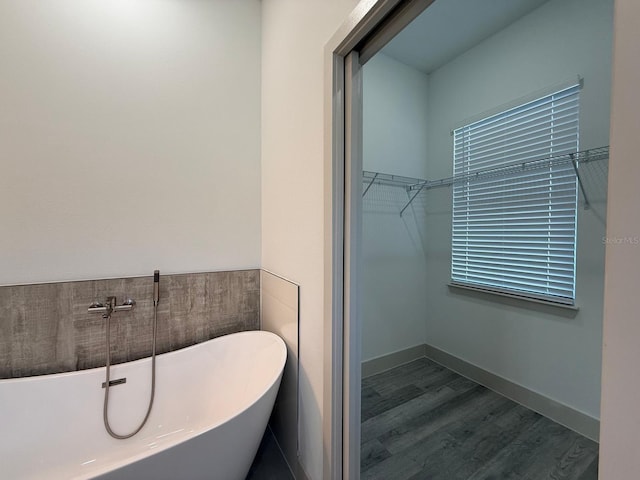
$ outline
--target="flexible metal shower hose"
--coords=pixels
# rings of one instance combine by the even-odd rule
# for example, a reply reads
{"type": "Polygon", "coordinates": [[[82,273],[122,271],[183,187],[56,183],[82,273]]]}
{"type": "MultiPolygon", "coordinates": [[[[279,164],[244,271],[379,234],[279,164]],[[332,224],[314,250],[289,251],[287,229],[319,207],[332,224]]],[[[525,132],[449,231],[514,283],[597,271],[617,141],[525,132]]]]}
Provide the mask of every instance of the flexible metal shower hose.
{"type": "Polygon", "coordinates": [[[154,401],[155,391],[156,363],[156,348],[157,326],[157,302],[154,301],[153,341],[152,344],[152,362],[151,385],[151,393],[148,408],[145,416],[141,424],[131,433],[124,435],[119,435],[112,430],[109,423],[108,415],[110,372],[110,327],[111,313],[106,318],[106,346],[107,350],[106,361],[106,373],[105,392],[103,408],[103,418],[105,427],[110,436],[116,439],[127,439],[137,434],[145,425],[150,415],[154,401]]]}

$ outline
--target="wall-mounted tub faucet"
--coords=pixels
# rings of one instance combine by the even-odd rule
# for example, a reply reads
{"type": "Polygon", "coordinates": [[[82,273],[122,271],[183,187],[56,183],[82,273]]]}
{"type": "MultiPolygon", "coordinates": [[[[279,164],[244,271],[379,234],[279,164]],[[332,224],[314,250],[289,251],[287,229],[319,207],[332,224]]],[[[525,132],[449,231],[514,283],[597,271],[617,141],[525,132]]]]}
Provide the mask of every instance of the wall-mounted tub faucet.
{"type": "Polygon", "coordinates": [[[128,434],[121,435],[113,431],[108,418],[109,393],[111,385],[117,385],[121,383],[125,383],[125,379],[119,379],[111,381],[110,377],[111,359],[111,342],[110,338],[111,330],[110,326],[112,314],[121,311],[128,311],[133,309],[136,303],[133,299],[127,299],[122,305],[117,305],[117,300],[115,296],[108,296],[104,304],[97,302],[92,303],[88,309],[88,313],[101,314],[106,323],[106,332],[105,345],[106,349],[105,382],[101,385],[104,389],[103,416],[103,420],[105,428],[109,435],[116,439],[127,439],[135,435],[143,428],[147,421],[151,412],[153,406],[155,394],[156,368],[157,317],[159,298],[159,287],[160,273],[155,269],[153,277],[153,307],[154,311],[153,330],[153,337],[151,361],[152,366],[151,379],[151,392],[148,406],[146,414],[144,418],[137,428],[128,434]]]}
{"type": "Polygon", "coordinates": [[[136,303],[134,299],[128,299],[121,305],[117,305],[117,300],[115,296],[108,296],[104,304],[97,302],[91,304],[88,309],[88,313],[93,313],[102,314],[103,318],[107,318],[109,316],[113,313],[123,311],[127,311],[132,310],[136,303]]]}

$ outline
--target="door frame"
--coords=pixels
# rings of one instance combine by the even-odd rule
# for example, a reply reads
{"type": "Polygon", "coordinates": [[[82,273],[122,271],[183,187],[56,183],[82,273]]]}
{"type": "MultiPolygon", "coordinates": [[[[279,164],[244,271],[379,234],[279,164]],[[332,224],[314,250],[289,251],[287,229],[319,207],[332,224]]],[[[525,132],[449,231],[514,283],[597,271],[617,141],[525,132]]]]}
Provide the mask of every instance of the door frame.
{"type": "MultiPolygon", "coordinates": [[[[325,47],[324,58],[324,228],[324,314],[323,445],[323,480],[348,478],[353,412],[344,415],[343,398],[355,395],[353,385],[344,385],[343,367],[355,364],[353,358],[345,357],[344,331],[351,328],[351,318],[344,315],[344,299],[351,291],[345,280],[345,244],[345,157],[345,60],[348,54],[380,25],[396,7],[418,0],[362,0],[325,47]],[[351,423],[343,425],[343,418],[349,418],[351,423]]],[[[600,469],[601,478],[631,478],[640,470],[637,459],[629,448],[637,443],[638,432],[634,421],[639,390],[629,383],[630,365],[639,357],[634,335],[640,328],[631,313],[637,310],[633,279],[640,276],[623,268],[638,264],[637,252],[612,248],[606,245],[603,327],[603,346],[600,469]]],[[[636,232],[639,222],[628,224],[639,219],[629,202],[638,188],[634,181],[640,174],[640,168],[631,168],[637,151],[638,138],[633,129],[640,122],[637,80],[640,75],[640,63],[635,55],[638,36],[635,24],[640,16],[640,8],[634,0],[615,0],[614,6],[611,123],[607,236],[636,232]]],[[[374,53],[359,49],[362,61],[374,53]]],[[[354,407],[348,400],[344,405],[348,409],[354,407]]],[[[359,479],[359,471],[351,479],[359,479]]],[[[384,45],[381,33],[378,39],[384,45]]]]}
{"type": "Polygon", "coordinates": [[[323,478],[327,480],[352,479],[360,479],[360,335],[358,279],[360,272],[360,232],[362,176],[362,84],[360,66],[377,52],[392,38],[435,0],[362,0],[325,47],[324,58],[324,195],[325,199],[324,212],[324,336],[323,421],[323,478]]]}

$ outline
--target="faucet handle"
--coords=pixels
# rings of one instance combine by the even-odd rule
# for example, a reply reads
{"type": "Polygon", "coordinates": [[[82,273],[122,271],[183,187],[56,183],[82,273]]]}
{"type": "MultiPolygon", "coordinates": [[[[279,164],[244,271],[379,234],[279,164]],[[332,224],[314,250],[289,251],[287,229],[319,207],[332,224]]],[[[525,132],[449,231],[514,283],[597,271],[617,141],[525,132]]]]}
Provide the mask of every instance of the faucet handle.
{"type": "Polygon", "coordinates": [[[88,313],[98,313],[102,314],[106,313],[108,309],[101,303],[96,301],[91,304],[88,309],[88,313]]]}
{"type": "Polygon", "coordinates": [[[135,300],[128,298],[123,304],[118,306],[114,306],[113,311],[115,312],[132,310],[133,308],[136,304],[135,300]]]}

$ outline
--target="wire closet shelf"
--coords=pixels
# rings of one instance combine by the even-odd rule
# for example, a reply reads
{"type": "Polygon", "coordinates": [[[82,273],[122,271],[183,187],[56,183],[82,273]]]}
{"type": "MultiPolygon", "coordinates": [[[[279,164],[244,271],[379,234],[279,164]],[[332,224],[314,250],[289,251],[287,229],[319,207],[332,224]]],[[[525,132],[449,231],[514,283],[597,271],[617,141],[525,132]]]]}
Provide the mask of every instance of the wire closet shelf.
{"type": "Polygon", "coordinates": [[[393,186],[405,188],[410,197],[407,203],[400,212],[401,216],[422,191],[440,187],[445,187],[457,184],[483,180],[490,178],[512,175],[521,172],[548,168],[572,163],[584,200],[584,207],[589,209],[589,201],[580,174],[579,165],[609,159],[609,146],[604,146],[566,154],[516,162],[495,168],[480,170],[470,174],[457,175],[435,180],[429,180],[369,171],[363,171],[364,197],[373,185],[393,186]]]}

